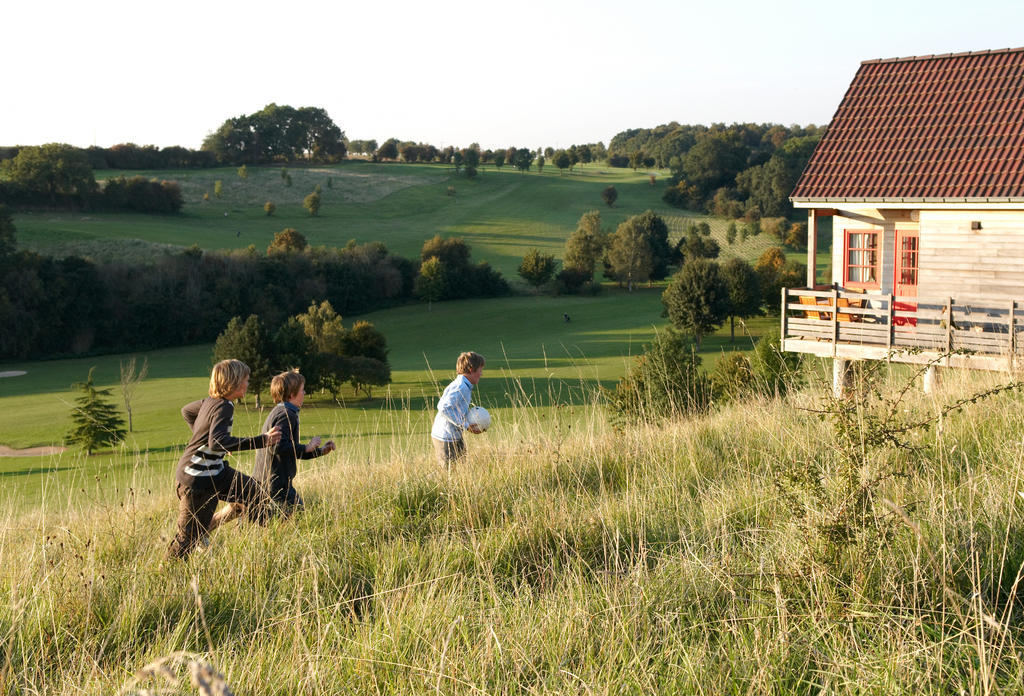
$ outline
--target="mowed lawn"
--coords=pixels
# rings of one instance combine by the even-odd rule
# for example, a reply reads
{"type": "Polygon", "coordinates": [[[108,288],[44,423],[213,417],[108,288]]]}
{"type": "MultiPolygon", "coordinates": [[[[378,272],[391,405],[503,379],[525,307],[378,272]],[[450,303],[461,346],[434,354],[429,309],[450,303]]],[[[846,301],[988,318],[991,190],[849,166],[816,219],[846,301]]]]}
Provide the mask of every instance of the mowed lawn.
{"type": "Polygon", "coordinates": [[[707,220],[726,257],[734,254],[752,261],[776,241],[766,233],[729,246],[724,238],[729,221],[667,207],[661,199],[669,175],[659,171],[652,186],[649,172],[615,169],[599,164],[577,165],[574,172],[562,174],[549,164],[540,172],[521,173],[507,166],[500,169],[485,165],[476,179],[470,181],[447,166],[419,164],[381,164],[353,161],[329,167],[288,168],[293,184],[286,187],[279,167],[251,167],[243,181],[235,169],[135,172],[97,172],[98,180],[123,174],[177,180],[187,201],[181,214],[169,216],[116,213],[20,212],[14,218],[21,246],[54,255],[78,254],[99,260],[130,257],[141,259],[195,245],[205,249],[267,248],[275,233],[289,226],[298,230],[315,246],[380,241],[397,254],[411,258],[418,257],[424,241],[436,235],[461,237],[471,246],[474,261],[488,261],[511,280],[517,281],[516,271],[524,254],[532,247],[560,257],[566,240],[585,211],[600,210],[605,228],[611,231],[629,216],[651,209],[666,218],[674,242],[691,222],[707,220]],[[323,205],[315,218],[302,207],[302,199],[320,185],[323,205]],[[615,185],[619,197],[611,209],[602,202],[601,192],[607,185],[615,185]],[[265,201],[273,201],[277,208],[272,218],[262,211],[265,201]],[[215,181],[222,181],[222,197],[214,196],[215,181]]]}
{"type": "MultiPolygon", "coordinates": [[[[488,366],[475,398],[494,413],[495,427],[501,427],[503,409],[530,408],[539,421],[571,419],[571,406],[593,402],[597,386],[613,387],[658,328],[666,326],[660,302],[661,287],[627,292],[612,288],[592,298],[532,296],[438,303],[430,308],[417,304],[360,316],[372,322],[388,337],[394,382],[367,401],[345,389],[341,405],[323,393],[311,396],[303,410],[303,434],[336,438],[343,457],[372,461],[383,455],[424,456],[435,400],[453,373],[455,356],[463,349],[477,350],[488,358],[488,366]]],[[[141,353],[149,362],[149,377],[139,386],[133,407],[135,429],[121,447],[85,458],[76,448],[51,456],[0,458],[0,472],[6,494],[21,502],[37,500],[44,486],[52,497],[98,483],[97,475],[125,485],[169,485],[170,473],[188,434],[179,414],[180,406],[206,394],[212,348],[209,344],[141,353]]],[[[128,354],[0,365],[0,371],[25,370],[25,376],[0,379],[0,407],[6,415],[0,443],[16,449],[60,444],[70,425],[69,415],[77,395],[71,384],[83,380],[94,365],[96,383],[113,388],[112,399],[121,407],[119,367],[128,354]]],[[[256,434],[266,413],[256,409],[251,395],[236,411],[235,433],[256,434]]],[[[722,352],[730,348],[727,327],[703,342],[704,367],[711,370],[722,352]]],[[[749,351],[752,341],[776,325],[773,318],[748,321],[749,333],[738,332],[736,348],[749,351]]],[[[239,457],[243,471],[251,467],[251,454],[239,457]]]]}

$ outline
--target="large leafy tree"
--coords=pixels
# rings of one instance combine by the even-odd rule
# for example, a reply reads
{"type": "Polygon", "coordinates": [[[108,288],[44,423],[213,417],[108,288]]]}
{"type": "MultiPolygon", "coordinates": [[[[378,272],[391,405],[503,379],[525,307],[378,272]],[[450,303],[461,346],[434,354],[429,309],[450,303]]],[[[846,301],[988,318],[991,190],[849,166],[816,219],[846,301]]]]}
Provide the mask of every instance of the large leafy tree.
{"type": "Polygon", "coordinates": [[[270,381],[270,358],[272,354],[272,345],[267,329],[257,315],[252,314],[243,322],[240,317],[232,318],[223,332],[218,336],[214,345],[213,357],[215,362],[227,359],[237,359],[245,363],[250,369],[249,391],[254,394],[256,408],[261,408],[261,393],[270,381]]]}
{"type": "Polygon", "coordinates": [[[296,317],[304,329],[311,342],[313,350],[317,353],[329,353],[340,354],[344,353],[345,330],[342,318],[334,309],[329,301],[325,300],[318,305],[313,301],[305,313],[301,314],[296,317]]]}
{"type": "Polygon", "coordinates": [[[559,170],[560,174],[564,175],[566,169],[568,169],[571,163],[569,155],[565,150],[558,150],[555,154],[552,161],[559,170]]]}
{"type": "Polygon", "coordinates": [[[581,271],[586,275],[588,280],[592,278],[596,264],[601,255],[605,242],[604,235],[601,229],[601,219],[599,211],[594,210],[584,213],[578,222],[576,230],[572,233],[566,242],[563,258],[563,267],[581,271]]]}
{"type": "Polygon", "coordinates": [[[447,284],[445,265],[439,257],[433,256],[422,263],[414,284],[414,294],[420,299],[428,302],[428,311],[430,311],[432,302],[441,300],[444,296],[447,284]]]}
{"type": "Polygon", "coordinates": [[[386,364],[389,351],[386,338],[371,322],[362,320],[354,323],[352,327],[345,334],[342,343],[345,356],[360,356],[377,360],[386,364]]]}
{"type": "Polygon", "coordinates": [[[512,163],[520,172],[524,173],[529,170],[533,162],[533,155],[532,151],[526,148],[521,148],[516,150],[512,158],[512,163]]]}
{"type": "Polygon", "coordinates": [[[610,269],[620,284],[624,282],[630,292],[636,283],[647,281],[650,277],[653,261],[644,231],[634,216],[620,224],[611,238],[607,254],[607,258],[610,269]]]}
{"type": "Polygon", "coordinates": [[[393,160],[397,158],[399,153],[398,148],[399,144],[397,140],[393,138],[386,140],[377,150],[375,154],[378,160],[393,160]]]}
{"type": "Polygon", "coordinates": [[[314,353],[312,340],[307,335],[301,322],[298,317],[294,316],[289,318],[274,332],[271,355],[271,374],[293,368],[300,369],[304,376],[312,385],[316,382],[314,353]]]}
{"type": "Polygon", "coordinates": [[[665,221],[650,209],[634,217],[634,223],[642,232],[651,254],[651,263],[650,280],[661,280],[668,276],[669,266],[676,262],[676,253],[673,247],[669,242],[669,230],[665,221]]]}
{"type": "Polygon", "coordinates": [[[769,247],[759,258],[754,268],[760,278],[762,294],[765,299],[765,305],[769,312],[774,314],[781,308],[778,301],[783,287],[801,287],[806,281],[806,266],[796,261],[787,261],[784,250],[780,247],[769,247]]]}
{"type": "Polygon", "coordinates": [[[470,263],[471,247],[460,238],[443,238],[438,234],[425,242],[421,250],[421,260],[424,264],[432,258],[437,258],[442,262],[444,283],[441,296],[434,299],[450,299],[471,296],[474,292],[473,271],[470,263]]]}
{"type": "Polygon", "coordinates": [[[737,257],[732,257],[721,266],[721,275],[727,287],[729,300],[730,341],[735,341],[735,317],[748,318],[759,313],[763,300],[760,279],[751,265],[746,261],[737,257]]]}
{"type": "Polygon", "coordinates": [[[226,163],[259,163],[282,159],[288,160],[307,159],[330,162],[338,161],[346,155],[344,133],[330,118],[324,109],[316,107],[304,107],[298,108],[270,103],[257,113],[230,118],[204,140],[202,149],[213,152],[219,161],[226,163]]]}
{"type": "Polygon", "coordinates": [[[125,435],[124,422],[114,406],[106,400],[113,391],[109,388],[99,388],[95,385],[93,377],[95,367],[89,369],[87,380],[73,385],[83,393],[76,400],[77,405],[71,413],[72,427],[65,438],[68,443],[82,445],[88,456],[99,447],[115,444],[123,439],[125,435]]]}
{"type": "Polygon", "coordinates": [[[728,288],[721,275],[718,264],[707,259],[698,258],[688,260],[670,282],[662,296],[662,302],[670,319],[674,326],[693,335],[699,348],[703,336],[721,326],[730,309],[728,288]]]}
{"type": "Polygon", "coordinates": [[[56,206],[58,195],[72,195],[87,196],[94,192],[97,187],[92,168],[84,151],[67,144],[51,143],[40,146],[22,147],[15,157],[0,163],[0,173],[11,182],[28,190],[44,194],[49,198],[51,205],[56,206]]]}
{"type": "Polygon", "coordinates": [[[551,280],[556,271],[557,263],[553,255],[545,255],[535,248],[531,248],[524,256],[518,270],[519,275],[531,285],[537,288],[551,280]]]}
{"type": "Polygon", "coordinates": [[[747,169],[737,175],[736,182],[741,193],[746,195],[749,206],[757,207],[762,216],[784,216],[792,212],[792,206],[789,202],[788,198],[819,140],[821,135],[813,135],[788,139],[773,153],[768,161],[763,164],[747,169]]]}

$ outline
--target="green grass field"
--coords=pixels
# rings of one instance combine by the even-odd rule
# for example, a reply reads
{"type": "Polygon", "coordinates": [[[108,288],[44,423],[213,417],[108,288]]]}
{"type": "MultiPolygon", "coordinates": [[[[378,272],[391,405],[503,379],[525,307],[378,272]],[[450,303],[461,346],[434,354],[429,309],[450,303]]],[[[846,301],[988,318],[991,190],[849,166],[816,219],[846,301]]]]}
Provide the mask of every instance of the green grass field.
{"type": "MultiPolygon", "coordinates": [[[[463,349],[477,350],[489,359],[476,399],[502,419],[503,409],[525,404],[536,406],[539,419],[558,406],[589,404],[598,386],[613,386],[657,328],[667,325],[661,315],[660,288],[642,288],[631,293],[611,288],[595,298],[524,296],[488,300],[435,303],[430,311],[419,304],[362,315],[388,336],[394,384],[378,390],[371,401],[358,400],[347,390],[345,404],[337,405],[326,395],[314,395],[303,410],[303,432],[336,438],[344,449],[369,456],[382,450],[413,453],[426,446],[434,400],[453,375],[454,357],[463,349]],[[563,322],[563,312],[570,315],[571,323],[563,322]]],[[[179,413],[180,406],[205,394],[211,360],[211,345],[159,350],[138,357],[149,360],[149,376],[140,386],[134,407],[134,431],[120,448],[86,458],[74,448],[58,455],[0,458],[0,477],[6,479],[5,497],[32,505],[43,491],[59,498],[83,480],[102,472],[123,483],[126,470],[156,485],[165,485],[187,435],[179,413]],[[120,464],[131,459],[131,468],[120,464]]],[[[16,449],[60,444],[76,394],[70,384],[85,379],[90,367],[96,365],[96,383],[114,388],[114,399],[120,404],[119,367],[127,354],[63,360],[4,364],[0,371],[26,370],[26,376],[0,379],[0,408],[7,414],[0,443],[16,449]]],[[[712,369],[722,351],[730,348],[727,328],[706,339],[702,348],[705,369],[712,369]]],[[[256,432],[263,418],[250,397],[238,411],[235,430],[240,433],[256,432]]],[[[769,318],[749,321],[747,334],[740,331],[735,348],[746,350],[775,322],[769,318]]],[[[240,459],[243,470],[248,468],[251,456],[240,459]]]]}
{"type": "MultiPolygon", "coordinates": [[[[370,402],[309,399],[302,412],[303,434],[336,438],[339,452],[301,467],[296,483],[308,503],[303,514],[262,527],[234,523],[212,533],[209,547],[180,562],[163,559],[176,514],[171,472],[187,435],[179,406],[205,394],[212,347],[204,345],[148,352],[149,376],[138,388],[134,434],[119,448],[87,458],[75,449],[47,457],[0,457],[0,694],[218,693],[345,694],[772,694],[1017,694],[1024,679],[1023,408],[1020,386],[973,403],[1003,376],[947,371],[936,395],[909,388],[910,367],[890,368],[879,385],[857,385],[847,402],[828,399],[826,365],[805,362],[809,384],[779,399],[751,396],[703,415],[648,426],[612,425],[594,393],[615,382],[656,329],[663,326],[659,287],[629,293],[610,287],[596,297],[521,296],[401,307],[364,315],[388,336],[394,383],[370,402]],[[489,359],[476,399],[495,414],[492,430],[469,440],[469,457],[446,475],[434,463],[427,439],[433,404],[462,349],[480,350],[489,359]],[[189,688],[188,670],[213,665],[212,686],[189,688]]],[[[196,243],[215,250],[267,243],[275,230],[293,225],[319,245],[378,239],[410,257],[434,233],[461,235],[508,276],[530,245],[556,254],[582,211],[599,207],[597,193],[610,181],[621,189],[617,208],[603,211],[608,226],[649,207],[664,213],[677,234],[690,218],[658,207],[659,191],[640,176],[590,166],[573,176],[486,170],[480,182],[452,181],[444,167],[352,164],[326,171],[297,170],[273,220],[261,216],[262,198],[282,189],[278,170],[255,170],[241,183],[233,171],[189,173],[186,214],[173,218],[26,213],[15,218],[21,242],[47,252],[145,256],[196,243]],[[296,206],[318,180],[328,200],[322,218],[310,219],[296,206]],[[225,181],[224,199],[198,203],[217,177],[225,181]]],[[[26,375],[0,379],[1,444],[19,448],[57,443],[66,430],[76,382],[95,364],[97,381],[118,390],[119,355],[0,365],[26,375]]],[[[236,412],[235,433],[255,433],[263,417],[249,398],[236,412]]],[[[725,328],[703,342],[704,367],[710,370],[729,343],[725,328]]],[[[736,346],[745,350],[777,321],[767,317],[748,322],[736,346]]],[[[770,243],[762,235],[732,249],[752,258],[770,243]]],[[[711,221],[724,249],[725,222],[711,221]]]]}
{"type": "MultiPolygon", "coordinates": [[[[445,476],[423,448],[414,453],[379,451],[368,458],[345,449],[301,473],[296,483],[308,502],[302,515],[264,527],[233,523],[213,533],[210,547],[181,562],[162,559],[174,522],[175,499],[170,487],[114,486],[103,475],[85,480],[62,508],[22,513],[5,505],[0,523],[0,694],[198,693],[189,683],[188,668],[210,664],[233,693],[522,695],[553,694],[887,694],[1016,694],[1024,678],[1021,584],[1024,547],[1021,535],[1021,394],[1006,394],[943,419],[940,427],[897,434],[896,444],[861,448],[857,437],[842,446],[830,421],[815,414],[829,403],[815,387],[781,399],[752,398],[709,415],[647,427],[613,428],[593,406],[556,409],[545,422],[526,404],[508,408],[491,432],[472,439],[469,458],[445,476]],[[867,495],[852,512],[847,495],[850,456],[867,495]]],[[[995,382],[990,375],[958,372],[935,398],[909,392],[898,413],[911,421],[934,416],[939,405],[968,397],[995,382]]],[[[855,413],[889,418],[890,410],[862,397],[855,413]]],[[[420,438],[409,423],[396,423],[400,438],[420,438]]],[[[898,380],[881,388],[889,398],[902,389],[898,380]]],[[[134,455],[119,463],[132,471],[134,455]]]]}
{"type": "MultiPolygon", "coordinates": [[[[466,238],[477,261],[488,260],[521,288],[516,270],[523,254],[532,246],[559,256],[581,213],[598,208],[609,231],[631,215],[650,208],[663,215],[676,239],[692,221],[707,219],[726,256],[733,253],[753,259],[772,243],[766,234],[729,247],[725,240],[726,222],[664,207],[660,199],[665,175],[652,187],[647,174],[587,164],[563,175],[550,165],[541,173],[484,167],[476,181],[454,176],[452,168],[436,165],[373,164],[354,160],[335,167],[289,168],[293,186],[286,186],[277,167],[250,168],[247,180],[239,178],[235,169],[141,173],[179,181],[187,204],[177,216],[44,212],[23,212],[14,217],[20,245],[48,254],[141,260],[196,244],[206,249],[263,248],[284,226],[296,227],[316,246],[380,240],[397,253],[415,258],[425,240],[436,234],[466,238]],[[324,201],[320,216],[310,217],[300,200],[319,183],[324,201]],[[620,191],[614,209],[603,205],[599,192],[610,183],[620,191]],[[266,199],[276,202],[277,214],[269,219],[261,209],[266,199]],[[221,198],[213,195],[216,180],[224,182],[221,198]]],[[[464,347],[482,351],[491,361],[479,401],[500,410],[526,398],[544,412],[553,403],[586,403],[598,385],[612,386],[656,326],[663,326],[658,286],[629,294],[611,286],[595,298],[512,297],[491,301],[434,304],[432,312],[417,304],[360,317],[374,322],[390,341],[394,383],[370,402],[350,401],[338,408],[323,398],[313,399],[303,419],[310,431],[346,439],[347,446],[367,450],[384,445],[383,413],[404,412],[418,433],[427,431],[431,402],[450,375],[453,356],[464,347]],[[563,312],[573,316],[570,325],[562,321],[563,312]]],[[[178,407],[204,393],[211,347],[197,346],[149,353],[150,375],[137,396],[134,431],[118,453],[99,454],[86,461],[71,452],[53,457],[0,458],[0,474],[10,482],[6,490],[32,497],[48,485],[64,491],[65,483],[110,467],[128,452],[144,457],[142,472],[165,470],[183,439],[178,407]]],[[[75,393],[68,388],[96,365],[98,383],[117,386],[120,355],[2,366],[4,370],[27,370],[28,376],[0,380],[0,404],[10,412],[0,443],[16,449],[58,444],[66,430],[75,393]]],[[[711,369],[727,342],[721,332],[704,344],[705,369],[711,369]]],[[[252,431],[259,426],[260,412],[241,410],[239,425],[252,431]]],[[[759,336],[772,322],[766,319],[750,322],[752,336],[759,336]]],[[[98,172],[99,179],[138,172],[98,172]]],[[[750,348],[750,334],[738,346],[750,348]]]]}
{"type": "Polygon", "coordinates": [[[753,260],[776,241],[764,234],[730,246],[724,238],[728,221],[669,208],[660,200],[668,174],[661,172],[653,187],[646,173],[592,165],[578,165],[573,173],[562,175],[552,166],[523,174],[506,167],[484,166],[476,181],[454,176],[453,168],[440,165],[376,164],[354,160],[334,167],[290,168],[293,185],[286,188],[278,167],[250,168],[247,180],[239,178],[234,168],[193,171],[97,172],[97,178],[138,174],[179,181],[187,203],[181,214],[172,216],[112,213],[33,212],[14,216],[20,245],[51,255],[79,254],[99,260],[129,256],[139,259],[195,244],[205,249],[266,248],[275,233],[289,226],[298,230],[315,246],[382,241],[396,254],[417,258],[424,241],[436,235],[462,237],[471,247],[475,261],[488,261],[513,282],[523,255],[532,247],[561,257],[565,241],[584,212],[600,209],[604,226],[611,231],[629,216],[651,209],[665,217],[675,241],[691,221],[708,220],[725,256],[736,255],[753,260]],[[323,202],[319,216],[311,217],[300,203],[319,183],[323,202]],[[614,208],[605,206],[599,194],[610,183],[620,192],[614,208]],[[266,217],[262,205],[269,200],[278,206],[274,217],[266,217]],[[217,179],[223,182],[222,198],[212,195],[217,179]],[[455,196],[446,195],[449,185],[455,188],[455,196]]]}

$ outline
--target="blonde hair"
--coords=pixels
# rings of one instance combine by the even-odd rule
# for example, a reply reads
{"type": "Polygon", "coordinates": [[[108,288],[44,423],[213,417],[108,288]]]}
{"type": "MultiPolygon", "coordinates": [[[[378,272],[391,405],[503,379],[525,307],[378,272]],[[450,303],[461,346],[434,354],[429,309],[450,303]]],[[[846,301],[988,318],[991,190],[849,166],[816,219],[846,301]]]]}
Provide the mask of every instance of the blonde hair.
{"type": "Polygon", "coordinates": [[[468,351],[460,354],[457,360],[456,369],[457,374],[469,374],[484,366],[486,361],[483,356],[475,352],[468,351]]]}
{"type": "Polygon", "coordinates": [[[250,368],[243,362],[235,359],[221,360],[214,365],[211,374],[208,394],[212,397],[226,398],[237,390],[245,379],[250,376],[250,368]]]}
{"type": "Polygon", "coordinates": [[[271,381],[270,388],[270,393],[272,398],[275,403],[280,403],[288,401],[298,393],[305,383],[305,378],[295,369],[286,371],[274,376],[271,381]]]}

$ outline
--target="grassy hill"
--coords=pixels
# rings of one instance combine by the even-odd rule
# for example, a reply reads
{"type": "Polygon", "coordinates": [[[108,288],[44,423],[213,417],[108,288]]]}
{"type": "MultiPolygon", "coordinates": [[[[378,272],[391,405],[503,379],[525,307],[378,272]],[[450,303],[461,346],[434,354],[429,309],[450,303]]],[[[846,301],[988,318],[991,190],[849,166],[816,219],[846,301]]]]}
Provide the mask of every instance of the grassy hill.
{"type": "Polygon", "coordinates": [[[511,280],[518,280],[516,271],[525,252],[534,247],[561,258],[565,241],[584,212],[600,209],[605,227],[610,230],[630,216],[651,208],[666,218],[675,241],[690,221],[708,220],[725,256],[735,254],[754,261],[774,240],[763,234],[730,247],[725,240],[726,221],[669,208],[660,200],[667,176],[663,171],[653,187],[646,172],[579,164],[573,173],[562,175],[552,167],[523,174],[507,167],[484,166],[476,181],[454,176],[453,168],[440,165],[376,164],[354,160],[333,167],[289,168],[293,186],[286,187],[279,167],[248,168],[248,179],[240,179],[235,169],[137,172],[97,172],[97,178],[138,174],[179,181],[187,203],[182,214],[171,216],[113,213],[34,212],[15,215],[20,245],[51,255],[79,254],[97,259],[135,257],[140,259],[195,244],[205,249],[266,248],[275,233],[292,226],[306,236],[311,244],[339,246],[354,238],[357,242],[382,241],[396,254],[418,258],[423,242],[436,234],[462,237],[472,248],[475,261],[487,260],[511,280]],[[320,184],[323,203],[318,217],[311,217],[302,206],[302,199],[320,184]],[[620,192],[614,209],[603,204],[599,193],[611,183],[620,192]],[[266,217],[262,207],[269,199],[278,207],[274,217],[266,217]],[[214,197],[214,183],[222,180],[222,197],[214,197]]]}
{"type": "MultiPolygon", "coordinates": [[[[325,394],[311,398],[303,410],[303,431],[337,439],[343,449],[352,453],[418,452],[426,442],[434,401],[452,375],[455,357],[462,349],[474,349],[488,357],[488,366],[476,399],[502,419],[504,410],[526,401],[544,415],[560,407],[590,403],[598,386],[613,386],[656,329],[667,324],[661,316],[660,289],[641,288],[631,294],[611,288],[598,297],[564,297],[526,296],[434,304],[431,312],[419,304],[363,315],[388,337],[393,384],[365,402],[346,389],[344,404],[336,404],[325,394]],[[402,437],[394,436],[397,421],[402,423],[402,437]],[[564,323],[562,313],[569,313],[572,322],[564,323]]],[[[180,406],[206,394],[212,347],[202,345],[141,353],[149,362],[149,376],[139,387],[135,408],[135,430],[115,452],[102,451],[87,459],[75,449],[56,455],[0,459],[0,476],[7,481],[0,496],[17,507],[66,499],[67,494],[99,474],[124,486],[131,479],[153,486],[164,486],[183,445],[185,430],[179,414],[180,406]]],[[[70,424],[69,416],[76,394],[70,385],[83,379],[93,365],[98,385],[113,387],[120,408],[119,368],[127,354],[49,361],[0,364],[0,371],[27,371],[25,376],[0,379],[0,408],[6,413],[0,444],[19,449],[60,444],[70,424]]],[[[238,433],[256,432],[264,416],[250,398],[235,414],[238,433]]],[[[726,328],[703,342],[704,366],[711,370],[723,350],[731,349],[726,328]]],[[[750,321],[734,347],[749,350],[753,341],[776,324],[768,318],[750,321]]]]}
{"type": "MultiPolygon", "coordinates": [[[[470,458],[447,477],[436,470],[427,453],[356,455],[344,450],[298,478],[309,507],[299,518],[261,528],[234,524],[215,533],[210,548],[183,562],[161,562],[176,506],[170,489],[108,491],[89,485],[61,515],[6,513],[0,520],[0,693],[138,693],[159,687],[190,694],[184,664],[211,664],[236,693],[371,694],[633,694],[1016,693],[1024,679],[1019,583],[1024,552],[1019,498],[1024,405],[1018,393],[1004,394],[971,411],[946,415],[938,428],[897,433],[895,446],[862,446],[877,430],[837,430],[837,408],[812,388],[785,400],[753,400],[704,418],[646,428],[611,429],[600,411],[577,405],[572,421],[542,422],[535,409],[521,404],[504,412],[493,430],[470,441],[470,458]],[[167,676],[185,678],[185,686],[169,687],[167,676]]],[[[934,417],[939,407],[992,384],[984,375],[966,373],[946,381],[940,400],[911,394],[896,412],[909,420],[934,417]]],[[[865,398],[855,404],[865,427],[892,415],[880,402],[865,398]]],[[[890,398],[903,386],[896,382],[881,389],[890,398]]]]}

